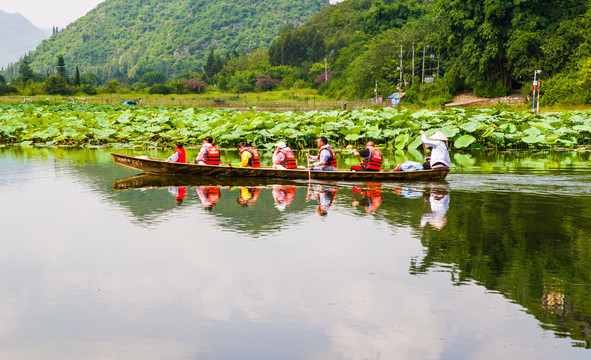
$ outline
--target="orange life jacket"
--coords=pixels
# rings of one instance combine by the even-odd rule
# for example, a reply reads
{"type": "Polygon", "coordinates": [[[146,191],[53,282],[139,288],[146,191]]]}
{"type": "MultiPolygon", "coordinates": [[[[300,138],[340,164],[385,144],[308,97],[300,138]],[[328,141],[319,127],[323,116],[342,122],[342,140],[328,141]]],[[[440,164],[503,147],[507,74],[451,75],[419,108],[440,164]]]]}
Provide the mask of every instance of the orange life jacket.
{"type": "Polygon", "coordinates": [[[296,169],[297,165],[295,160],[295,156],[292,150],[288,148],[278,150],[284,155],[284,160],[280,163],[287,169],[296,169]]]}
{"type": "Polygon", "coordinates": [[[205,144],[201,146],[205,146],[207,151],[204,155],[204,160],[205,164],[210,165],[220,165],[220,153],[218,148],[212,144],[208,143],[205,144]]]}
{"type": "Polygon", "coordinates": [[[337,168],[338,167],[336,159],[333,151],[330,147],[329,145],[324,145],[320,148],[319,155],[325,149],[329,151],[330,155],[330,156],[325,163],[324,166],[331,166],[335,168],[337,168]]]}
{"type": "Polygon", "coordinates": [[[364,158],[364,161],[362,163],[362,167],[367,170],[379,171],[381,170],[382,156],[381,152],[376,148],[371,146],[370,146],[366,148],[370,150],[370,154],[367,162],[364,158]]]}
{"type": "Polygon", "coordinates": [[[242,149],[241,154],[243,151],[247,151],[252,155],[249,159],[248,166],[255,168],[259,168],[260,166],[259,155],[257,149],[253,147],[246,147],[242,149]]]}

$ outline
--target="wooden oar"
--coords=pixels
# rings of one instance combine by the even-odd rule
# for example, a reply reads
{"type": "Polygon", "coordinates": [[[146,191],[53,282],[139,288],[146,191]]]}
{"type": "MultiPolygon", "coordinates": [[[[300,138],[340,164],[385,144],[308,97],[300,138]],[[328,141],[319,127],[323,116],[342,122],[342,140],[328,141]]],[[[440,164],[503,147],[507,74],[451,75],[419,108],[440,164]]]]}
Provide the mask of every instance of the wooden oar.
{"type": "Polygon", "coordinates": [[[307,165],[309,177],[309,183],[311,180],[311,171],[310,164],[308,156],[306,156],[307,161],[307,165]]]}

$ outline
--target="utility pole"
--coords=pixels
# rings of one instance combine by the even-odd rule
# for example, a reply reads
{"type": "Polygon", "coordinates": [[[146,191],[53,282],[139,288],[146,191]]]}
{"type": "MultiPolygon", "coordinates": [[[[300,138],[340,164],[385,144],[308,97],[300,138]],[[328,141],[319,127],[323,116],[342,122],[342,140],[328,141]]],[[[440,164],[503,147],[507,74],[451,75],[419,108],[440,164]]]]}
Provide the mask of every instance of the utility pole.
{"type": "Polygon", "coordinates": [[[401,50],[400,55],[400,68],[399,66],[400,72],[400,83],[402,83],[403,75],[403,66],[402,62],[403,58],[403,52],[402,54],[403,48],[402,44],[400,47],[401,50]]]}
{"type": "Polygon", "coordinates": [[[412,48],[412,77],[414,80],[415,72],[415,43],[413,43],[412,48]]]}
{"type": "Polygon", "coordinates": [[[436,79],[438,80],[439,75],[440,61],[440,50],[438,46],[437,64],[437,75],[436,79]]]}
{"type": "Polygon", "coordinates": [[[424,83],[424,78],[425,62],[425,55],[426,45],[423,46],[423,50],[422,67],[422,76],[421,83],[424,83]]]}

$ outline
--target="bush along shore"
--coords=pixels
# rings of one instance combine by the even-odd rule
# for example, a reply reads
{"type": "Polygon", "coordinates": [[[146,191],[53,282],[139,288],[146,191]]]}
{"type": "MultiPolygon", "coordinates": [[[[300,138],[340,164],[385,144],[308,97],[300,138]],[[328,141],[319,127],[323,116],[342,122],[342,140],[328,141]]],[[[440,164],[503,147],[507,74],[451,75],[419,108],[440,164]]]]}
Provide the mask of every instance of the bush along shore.
{"type": "Polygon", "coordinates": [[[450,139],[450,147],[458,149],[531,149],[578,148],[591,146],[591,111],[570,111],[540,114],[489,109],[463,108],[452,108],[445,111],[380,109],[375,111],[370,109],[343,111],[243,111],[220,109],[203,109],[172,107],[67,104],[51,105],[12,104],[0,106],[0,143],[18,145],[113,145],[117,144],[167,146],[177,141],[199,145],[205,135],[212,135],[219,147],[232,147],[244,141],[261,148],[271,148],[277,141],[286,141],[293,149],[314,148],[317,136],[327,136],[335,148],[362,145],[370,138],[383,148],[412,150],[421,147],[419,131],[424,130],[429,134],[439,129],[450,139]]]}

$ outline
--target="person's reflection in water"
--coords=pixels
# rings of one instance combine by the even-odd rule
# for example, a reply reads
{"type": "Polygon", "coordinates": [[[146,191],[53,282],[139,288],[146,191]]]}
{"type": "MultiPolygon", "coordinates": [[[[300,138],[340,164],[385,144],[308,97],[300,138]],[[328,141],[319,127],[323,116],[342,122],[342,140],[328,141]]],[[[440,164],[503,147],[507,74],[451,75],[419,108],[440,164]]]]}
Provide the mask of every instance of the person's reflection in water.
{"type": "Polygon", "coordinates": [[[168,190],[171,194],[175,196],[175,200],[177,205],[180,205],[183,201],[186,195],[186,187],[169,187],[168,190]]]}
{"type": "Polygon", "coordinates": [[[420,221],[420,226],[421,228],[427,225],[430,225],[440,231],[446,224],[447,222],[446,214],[449,208],[450,197],[448,188],[442,187],[436,187],[431,189],[431,192],[426,194],[425,202],[429,202],[431,211],[423,214],[420,221]]]}
{"type": "Polygon", "coordinates": [[[408,199],[417,199],[423,196],[423,190],[424,189],[406,185],[396,185],[393,190],[393,192],[397,195],[401,196],[408,199]]]}
{"type": "Polygon", "coordinates": [[[240,187],[240,195],[237,199],[237,201],[241,206],[245,207],[249,207],[253,205],[258,199],[259,193],[259,188],[257,187],[240,187]]]}
{"type": "Polygon", "coordinates": [[[364,188],[357,186],[353,187],[352,192],[355,194],[361,194],[361,200],[359,200],[359,196],[356,196],[352,203],[353,208],[360,205],[364,206],[367,214],[371,214],[375,211],[380,207],[382,202],[381,191],[381,184],[367,184],[364,188]]]}
{"type": "Polygon", "coordinates": [[[326,186],[314,185],[312,189],[308,188],[308,193],[306,197],[306,203],[312,198],[316,198],[318,205],[317,212],[319,216],[326,216],[333,204],[336,196],[337,191],[337,187],[333,186],[326,186]]]}
{"type": "Polygon", "coordinates": [[[196,188],[196,192],[200,199],[202,205],[205,210],[210,211],[215,207],[220,198],[220,186],[200,186],[196,188]]]}
{"type": "Polygon", "coordinates": [[[286,208],[295,198],[296,186],[283,186],[277,185],[273,187],[272,193],[275,203],[275,207],[280,211],[284,211],[286,208]]]}

